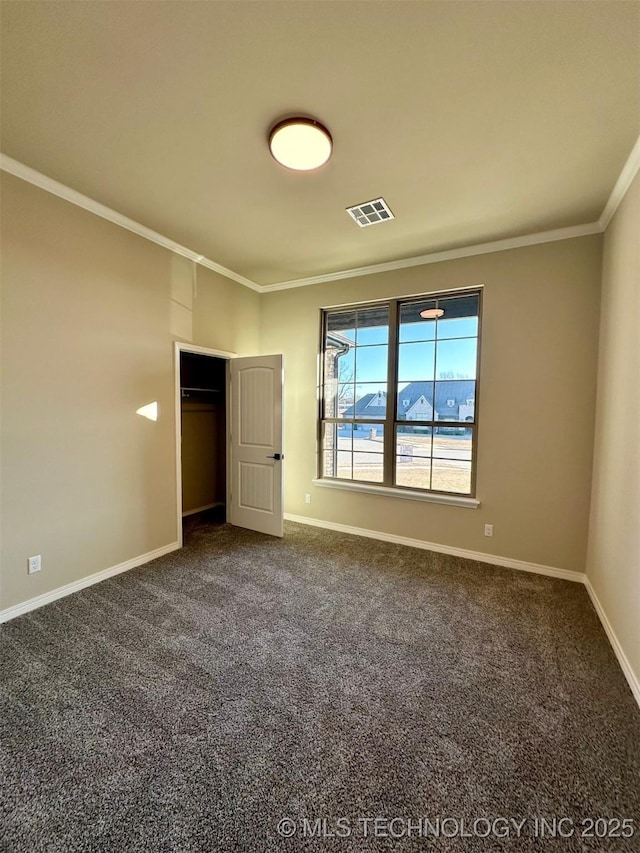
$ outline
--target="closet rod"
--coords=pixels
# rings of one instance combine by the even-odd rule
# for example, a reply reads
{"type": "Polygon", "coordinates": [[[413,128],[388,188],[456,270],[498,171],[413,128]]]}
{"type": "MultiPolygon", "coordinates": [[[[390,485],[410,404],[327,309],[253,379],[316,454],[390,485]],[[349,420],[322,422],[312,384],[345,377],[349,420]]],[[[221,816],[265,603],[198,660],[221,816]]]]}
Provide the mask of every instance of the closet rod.
{"type": "Polygon", "coordinates": [[[195,388],[189,387],[191,388],[181,388],[181,397],[188,397],[192,395],[213,394],[217,394],[222,393],[220,389],[215,389],[195,388]]]}

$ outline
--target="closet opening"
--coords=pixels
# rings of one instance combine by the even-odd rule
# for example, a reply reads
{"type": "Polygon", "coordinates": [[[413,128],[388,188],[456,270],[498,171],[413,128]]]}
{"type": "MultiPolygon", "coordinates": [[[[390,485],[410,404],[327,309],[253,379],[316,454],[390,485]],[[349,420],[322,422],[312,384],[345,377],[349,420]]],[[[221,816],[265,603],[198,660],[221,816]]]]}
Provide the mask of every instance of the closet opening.
{"type": "Polygon", "coordinates": [[[205,525],[224,523],[228,518],[227,497],[227,405],[227,370],[228,362],[227,358],[194,351],[178,346],[179,390],[179,478],[181,498],[180,519],[183,544],[195,530],[205,525]]]}

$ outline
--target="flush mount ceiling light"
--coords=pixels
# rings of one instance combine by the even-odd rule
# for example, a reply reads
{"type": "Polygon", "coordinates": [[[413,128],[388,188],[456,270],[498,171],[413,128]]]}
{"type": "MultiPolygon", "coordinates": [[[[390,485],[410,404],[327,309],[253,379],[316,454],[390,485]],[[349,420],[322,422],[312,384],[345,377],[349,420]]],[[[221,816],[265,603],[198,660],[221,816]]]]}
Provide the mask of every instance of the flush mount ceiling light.
{"type": "Polygon", "coordinates": [[[426,309],[420,312],[420,316],[424,319],[436,319],[442,317],[444,314],[444,309],[438,308],[429,308],[431,309],[426,309]]]}
{"type": "Polygon", "coordinates": [[[289,169],[300,171],[309,171],[320,167],[328,161],[332,152],[332,139],[327,129],[318,122],[312,119],[297,117],[293,117],[280,122],[273,127],[269,136],[269,147],[272,155],[277,162],[289,169]]]}

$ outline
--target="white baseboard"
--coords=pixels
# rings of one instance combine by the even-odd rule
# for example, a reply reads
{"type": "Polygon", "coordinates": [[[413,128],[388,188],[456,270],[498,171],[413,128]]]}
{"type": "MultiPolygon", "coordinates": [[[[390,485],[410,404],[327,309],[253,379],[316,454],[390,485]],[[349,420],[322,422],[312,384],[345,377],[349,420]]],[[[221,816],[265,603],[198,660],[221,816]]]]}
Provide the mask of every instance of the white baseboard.
{"type": "Polygon", "coordinates": [[[631,690],[638,705],[640,706],[640,679],[633,670],[632,666],[626,656],[611,624],[589,580],[585,575],[585,586],[604,629],[631,690]]]}
{"type": "Polygon", "coordinates": [[[174,551],[180,547],[179,542],[175,542],[134,558],[117,565],[100,571],[11,607],[0,611],[0,623],[6,622],[28,612],[111,577],[130,570],[174,551]]]}
{"type": "Polygon", "coordinates": [[[595,592],[586,574],[499,556],[487,554],[380,532],[312,518],[285,513],[284,519],[307,525],[385,541],[479,561],[505,567],[572,581],[584,584],[613,649],[624,675],[637,702],[640,707],[640,679],[634,672],[595,592]]]}
{"type": "MultiPolygon", "coordinates": [[[[635,699],[640,707],[640,678],[634,673],[611,624],[589,580],[585,574],[474,551],[424,541],[297,515],[285,512],[284,519],[307,525],[370,538],[479,561],[505,567],[583,583],[588,593],[635,699]]],[[[0,624],[82,589],[139,566],[179,549],[181,544],[175,542],[93,574],[4,610],[0,612],[0,624]]]]}
{"type": "Polygon", "coordinates": [[[487,563],[499,566],[548,576],[583,583],[586,576],[582,573],[495,555],[488,554],[386,533],[374,530],[350,526],[332,522],[285,513],[284,518],[290,521],[384,541],[408,546],[487,563]]]}

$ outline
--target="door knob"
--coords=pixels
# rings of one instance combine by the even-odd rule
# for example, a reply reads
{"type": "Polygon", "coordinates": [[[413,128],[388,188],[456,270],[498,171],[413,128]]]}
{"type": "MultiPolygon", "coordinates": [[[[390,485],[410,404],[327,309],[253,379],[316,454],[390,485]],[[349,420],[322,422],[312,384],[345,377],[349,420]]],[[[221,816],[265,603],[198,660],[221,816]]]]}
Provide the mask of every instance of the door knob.
{"type": "Polygon", "coordinates": [[[271,458],[277,460],[282,460],[284,459],[284,455],[279,453],[276,453],[276,454],[265,457],[267,458],[271,458]]]}

